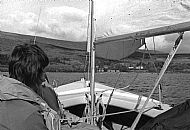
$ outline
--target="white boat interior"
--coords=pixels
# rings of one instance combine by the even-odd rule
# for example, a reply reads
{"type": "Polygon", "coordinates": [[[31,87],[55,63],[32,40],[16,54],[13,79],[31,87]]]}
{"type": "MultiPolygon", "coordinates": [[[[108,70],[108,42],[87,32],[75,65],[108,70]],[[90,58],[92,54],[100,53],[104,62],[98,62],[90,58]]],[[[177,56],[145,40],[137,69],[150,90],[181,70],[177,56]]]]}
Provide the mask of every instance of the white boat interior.
{"type": "MultiPolygon", "coordinates": [[[[131,126],[140,109],[141,109],[147,98],[147,97],[142,96],[128,92],[121,90],[116,90],[118,89],[114,90],[113,95],[109,104],[106,111],[107,117],[106,115],[105,121],[107,120],[112,122],[118,124],[126,126],[131,126]]],[[[84,111],[89,99],[86,99],[85,93],[86,94],[90,94],[90,91],[89,82],[88,82],[84,80],[80,80],[82,81],[78,81],[64,85],[62,85],[57,88],[55,88],[55,90],[58,95],[59,99],[64,106],[64,108],[68,110],[72,113],[77,115],[82,118],[84,111]]],[[[161,107],[159,101],[152,99],[150,99],[144,111],[143,115],[137,128],[140,127],[150,119],[155,117],[160,114],[170,109],[171,108],[169,105],[165,104],[161,104],[161,107]]],[[[102,84],[100,83],[95,83],[95,87],[96,99],[97,99],[102,95],[101,99],[104,105],[106,105],[112,92],[113,88],[102,84]]]]}

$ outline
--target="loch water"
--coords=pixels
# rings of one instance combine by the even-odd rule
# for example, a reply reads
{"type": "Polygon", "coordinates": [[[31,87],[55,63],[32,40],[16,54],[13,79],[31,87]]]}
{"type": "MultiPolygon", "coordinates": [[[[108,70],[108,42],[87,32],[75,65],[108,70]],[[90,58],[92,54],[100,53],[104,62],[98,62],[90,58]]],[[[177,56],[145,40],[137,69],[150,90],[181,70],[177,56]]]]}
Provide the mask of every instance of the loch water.
{"type": "MultiPolygon", "coordinates": [[[[125,87],[129,85],[130,86],[124,90],[127,91],[138,94],[146,96],[148,96],[155,84],[155,82],[158,76],[158,74],[154,73],[142,73],[137,72],[121,73],[110,73],[106,72],[104,73],[96,73],[95,76],[95,81],[98,82],[102,83],[111,87],[120,88],[121,88],[125,87]]],[[[172,105],[176,105],[186,101],[186,99],[190,98],[190,73],[165,73],[163,77],[160,83],[161,83],[162,93],[162,102],[165,103],[172,105]]],[[[47,74],[51,83],[55,79],[57,83],[59,85],[70,83],[81,79],[82,78],[88,79],[88,75],[84,73],[66,73],[52,72],[48,72],[47,74]]],[[[158,89],[158,87],[151,98],[158,99],[159,96],[158,89]]]]}

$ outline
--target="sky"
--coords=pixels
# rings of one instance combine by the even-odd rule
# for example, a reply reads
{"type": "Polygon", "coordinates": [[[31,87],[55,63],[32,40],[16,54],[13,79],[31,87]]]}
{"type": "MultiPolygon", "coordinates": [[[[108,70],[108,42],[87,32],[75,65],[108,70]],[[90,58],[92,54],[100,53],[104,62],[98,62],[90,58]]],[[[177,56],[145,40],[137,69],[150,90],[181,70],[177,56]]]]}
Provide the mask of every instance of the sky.
{"type": "MultiPolygon", "coordinates": [[[[52,38],[63,40],[76,41],[87,41],[87,35],[89,8],[89,0],[0,0],[0,30],[10,32],[47,37],[52,38]]],[[[179,23],[184,22],[190,21],[190,0],[94,0],[95,4],[95,9],[94,14],[95,19],[96,37],[101,38],[113,36],[135,32],[179,23]]],[[[154,42],[156,46],[156,50],[167,52],[171,47],[178,36],[176,33],[171,35],[165,35],[152,38],[147,38],[146,41],[149,49],[154,49],[154,42]]],[[[184,53],[190,53],[190,32],[185,33],[183,42],[180,48],[179,52],[184,53]]]]}

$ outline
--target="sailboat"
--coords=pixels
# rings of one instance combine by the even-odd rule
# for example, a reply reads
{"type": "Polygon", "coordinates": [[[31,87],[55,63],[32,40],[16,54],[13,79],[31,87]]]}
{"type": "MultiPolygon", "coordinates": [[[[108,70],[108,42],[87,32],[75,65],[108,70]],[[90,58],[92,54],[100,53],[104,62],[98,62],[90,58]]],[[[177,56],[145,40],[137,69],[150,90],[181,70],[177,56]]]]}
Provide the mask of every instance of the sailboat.
{"type": "MultiPolygon", "coordinates": [[[[88,45],[87,50],[90,55],[90,75],[88,79],[83,78],[75,82],[63,85],[57,86],[55,90],[61,103],[64,105],[64,109],[66,109],[80,117],[81,121],[94,125],[98,125],[102,129],[124,129],[128,128],[132,130],[140,128],[148,121],[167,111],[173,109],[170,105],[162,103],[158,100],[152,99],[152,94],[159,85],[161,79],[169,64],[179,48],[179,47],[182,42],[183,34],[190,30],[190,3],[187,1],[170,0],[172,1],[152,0],[89,0],[89,6],[88,45]],[[95,82],[95,56],[113,60],[119,60],[128,56],[144,45],[146,44],[146,38],[170,34],[179,33],[179,35],[170,51],[165,63],[156,80],[153,88],[148,97],[143,96],[139,94],[136,94],[112,87],[101,83],[95,82]]],[[[47,27],[54,29],[53,31],[62,30],[56,27],[56,17],[53,17],[52,22],[50,27],[48,25],[43,28],[40,28],[39,32],[46,33],[43,29],[47,27]]],[[[64,5],[76,4],[72,8],[78,5],[74,2],[82,2],[86,0],[72,0],[71,3],[64,5]]],[[[24,20],[23,23],[30,25],[31,21],[24,20]]],[[[31,9],[36,9],[36,3],[31,5],[31,9]]],[[[7,8],[5,5],[3,13],[6,13],[7,8]]],[[[6,20],[0,20],[0,23],[6,22],[6,20]]],[[[56,9],[52,9],[49,13],[53,12],[56,9]]],[[[75,20],[82,21],[79,17],[75,20]]],[[[61,1],[63,2],[71,0],[63,0],[61,1]]],[[[80,5],[81,9],[85,5],[80,5]]],[[[40,9],[41,17],[43,14],[40,9]]],[[[14,19],[13,14],[10,18],[14,19]]],[[[32,18],[33,18],[33,15],[28,15],[32,18]]],[[[54,5],[58,6],[59,2],[54,5]]],[[[57,2],[58,0],[49,2],[57,2]]],[[[9,27],[7,23],[5,27],[9,27]]],[[[50,34],[52,30],[47,32],[50,34]]],[[[67,26],[71,26],[69,23],[67,26]]],[[[23,15],[22,13],[19,18],[23,15]]]]}
{"type": "MultiPolygon", "coordinates": [[[[140,128],[143,125],[149,120],[167,111],[173,107],[167,104],[162,104],[160,107],[160,101],[150,98],[136,94],[113,88],[100,83],[95,82],[95,89],[94,91],[97,98],[95,101],[96,109],[101,107],[102,111],[106,109],[106,114],[100,115],[105,117],[105,121],[111,122],[115,123],[116,128],[118,128],[118,124],[121,128],[124,126],[130,127],[141,109],[143,108],[142,115],[141,119],[140,119],[136,128],[140,128]],[[105,109],[105,107],[108,102],[110,103],[105,109]],[[143,107],[144,104],[146,104],[144,108],[143,107]]],[[[81,81],[79,81],[59,86],[54,90],[57,92],[59,99],[64,105],[64,107],[80,117],[82,117],[84,113],[87,108],[91,103],[91,99],[86,95],[90,93],[90,85],[89,81],[85,81],[85,79],[81,79],[81,81]]],[[[124,37],[127,38],[131,36],[143,37],[148,36],[153,34],[156,35],[162,35],[162,33],[169,33],[185,31],[190,31],[190,22],[186,22],[188,23],[183,23],[175,25],[163,27],[164,28],[158,28],[141,32],[134,33],[125,35],[126,36],[122,35],[118,37],[113,37],[117,39],[124,37]]],[[[171,51],[165,63],[155,84],[155,88],[156,88],[167,67],[171,61],[177,50],[176,48],[179,48],[180,36],[176,41],[174,47],[175,49],[171,51]]],[[[106,42],[107,39],[101,39],[100,41],[106,42]]],[[[154,92],[155,89],[151,91],[154,92]]]]}
{"type": "Polygon", "coordinates": [[[93,0],[90,0],[90,29],[89,48],[86,50],[90,50],[91,58],[91,75],[90,80],[82,79],[79,81],[59,86],[55,90],[58,95],[59,99],[66,109],[82,118],[86,122],[93,124],[97,124],[102,121],[102,128],[111,129],[125,129],[127,128],[131,130],[138,129],[151,119],[173,108],[167,104],[161,104],[160,101],[150,98],[158,85],[172,59],[176,53],[181,43],[183,36],[184,32],[190,31],[190,22],[188,21],[161,27],[149,29],[143,31],[139,31],[120,35],[112,36],[108,36],[95,39],[94,22],[95,21],[93,16],[94,10],[93,0]],[[157,78],[153,89],[148,97],[143,96],[135,94],[111,87],[94,81],[95,55],[101,57],[112,59],[120,59],[127,56],[131,54],[136,50],[145,44],[145,38],[169,34],[173,33],[179,33],[179,36],[175,42],[157,78]],[[128,49],[124,52],[118,51],[118,50],[128,49]],[[110,52],[107,51],[109,47],[110,52]],[[109,56],[106,54],[110,53],[109,56]]]}

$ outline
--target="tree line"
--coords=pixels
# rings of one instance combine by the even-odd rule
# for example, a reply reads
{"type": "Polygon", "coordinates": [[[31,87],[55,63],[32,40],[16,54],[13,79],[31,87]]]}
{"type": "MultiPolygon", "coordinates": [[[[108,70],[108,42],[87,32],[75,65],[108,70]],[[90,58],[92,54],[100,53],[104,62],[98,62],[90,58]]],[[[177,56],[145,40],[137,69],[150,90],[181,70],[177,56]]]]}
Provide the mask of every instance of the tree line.
{"type": "MultiPolygon", "coordinates": [[[[102,69],[103,69],[105,73],[108,69],[113,70],[118,70],[121,72],[133,71],[130,68],[129,70],[129,66],[133,66],[134,68],[139,66],[143,66],[143,70],[145,70],[148,72],[153,72],[160,71],[164,63],[163,61],[158,61],[140,62],[131,62],[127,61],[126,63],[118,61],[109,60],[100,58],[97,58],[96,61],[96,71],[101,68],[102,69]]],[[[88,62],[85,62],[85,59],[83,58],[78,59],[80,60],[67,58],[61,57],[63,58],[56,57],[54,58],[50,58],[50,64],[46,69],[46,71],[53,72],[87,72],[88,68],[88,62]]],[[[172,62],[169,66],[167,70],[167,71],[174,72],[190,72],[190,63],[186,63],[172,62]]],[[[8,67],[9,55],[7,54],[0,54],[0,71],[8,71],[8,67]]]]}

